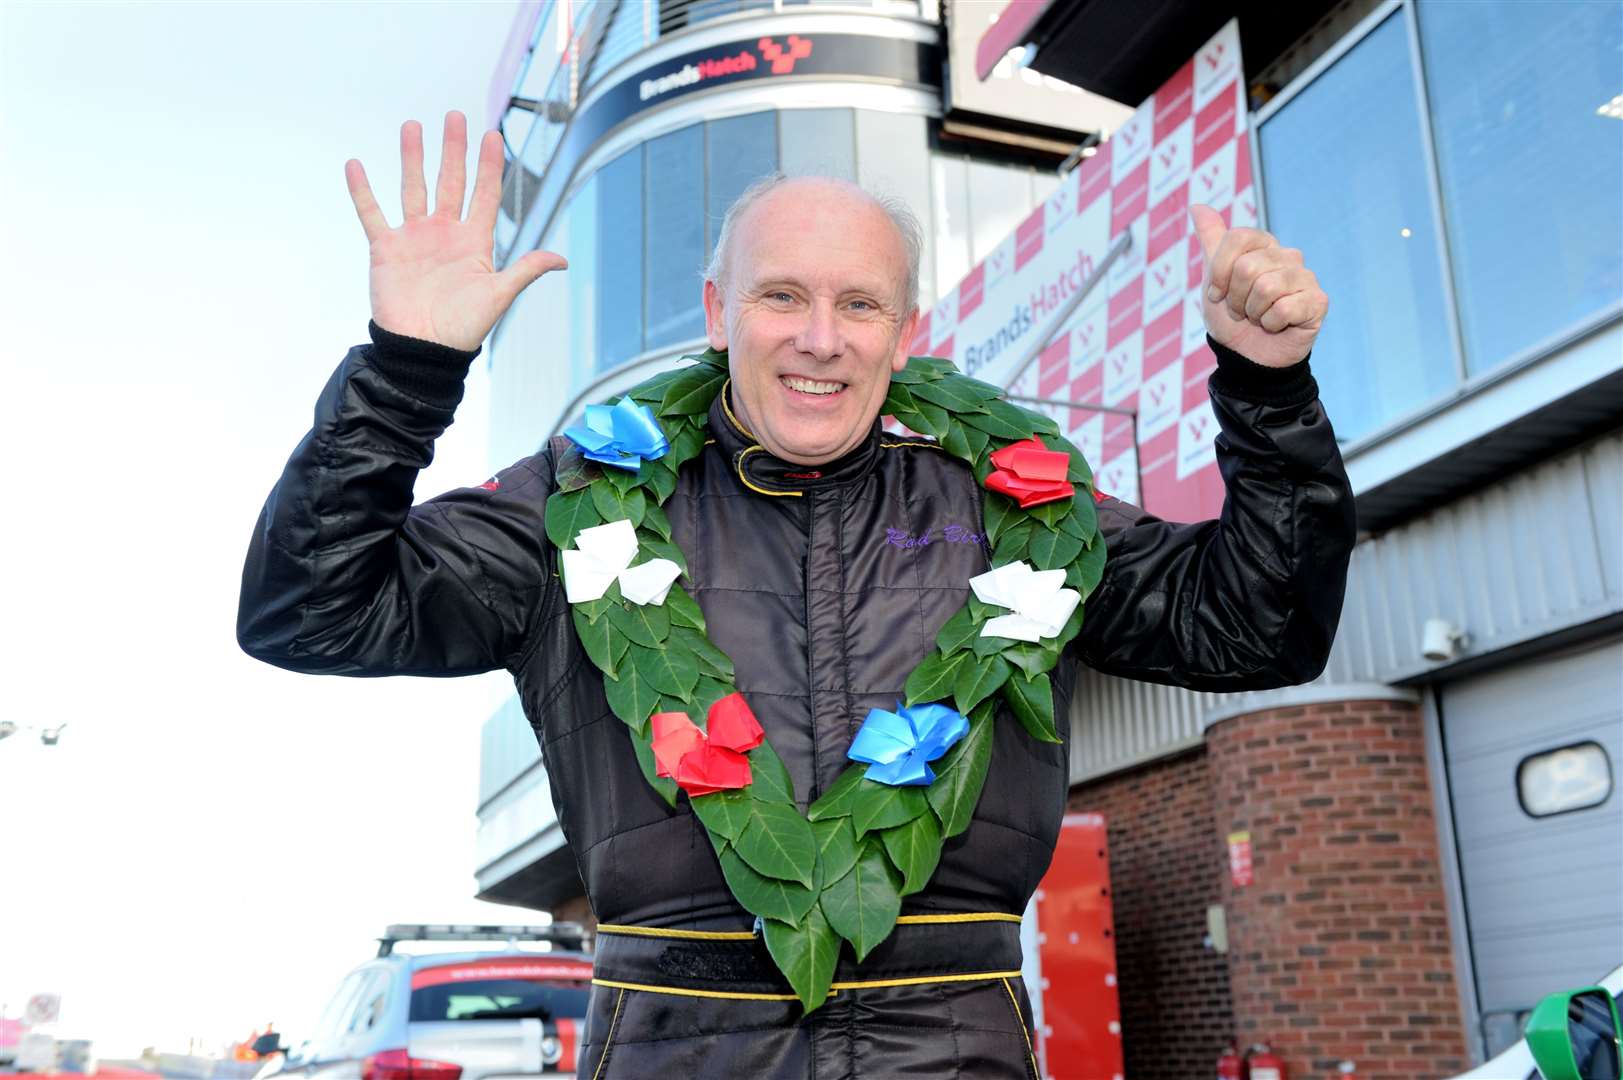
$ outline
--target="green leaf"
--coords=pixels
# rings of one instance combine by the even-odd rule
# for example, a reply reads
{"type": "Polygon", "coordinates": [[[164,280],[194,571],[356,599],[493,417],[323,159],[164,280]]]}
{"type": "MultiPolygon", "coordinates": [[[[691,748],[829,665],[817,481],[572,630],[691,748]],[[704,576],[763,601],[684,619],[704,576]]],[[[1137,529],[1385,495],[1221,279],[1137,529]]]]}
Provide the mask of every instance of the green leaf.
{"type": "Polygon", "coordinates": [[[1041,742],[1060,743],[1055,723],[1051,682],[1047,673],[1030,678],[1016,672],[1008,683],[1003,694],[1016,716],[1031,736],[1041,742]]]}
{"type": "Polygon", "coordinates": [[[801,815],[793,802],[764,801],[753,797],[749,803],[749,819],[740,833],[733,841],[734,850],[755,870],[764,876],[797,882],[809,888],[813,885],[816,857],[816,846],[810,823],[801,815]]]}
{"type": "Polygon", "coordinates": [[[547,498],[545,510],[545,529],[549,540],[560,551],[570,547],[581,530],[603,523],[603,519],[596,509],[590,494],[590,488],[569,492],[555,492],[547,498]]]}
{"type": "Polygon", "coordinates": [[[687,627],[674,625],[674,615],[670,643],[688,653],[697,662],[699,672],[724,680],[732,680],[735,674],[733,662],[700,631],[687,627]]]}
{"type": "Polygon", "coordinates": [[[557,461],[554,466],[554,490],[564,492],[574,491],[584,487],[596,477],[598,468],[595,464],[589,464],[578,446],[571,445],[557,461]]]}
{"type": "Polygon", "coordinates": [[[572,610],[585,615],[590,622],[594,624],[603,620],[609,610],[620,605],[623,601],[620,591],[618,581],[613,581],[604,595],[596,600],[583,602],[572,605],[572,610]]]}
{"type": "Polygon", "coordinates": [[[670,642],[664,648],[638,649],[633,659],[647,679],[656,689],[686,701],[690,700],[699,678],[699,668],[694,656],[691,652],[670,642]]]}
{"type": "Polygon", "coordinates": [[[660,459],[644,462],[642,473],[645,487],[653,495],[653,501],[661,503],[668,499],[676,488],[677,474],[660,459]]]}
{"type": "Polygon", "coordinates": [[[1080,591],[1085,599],[1097,585],[1102,577],[1107,557],[1106,545],[1102,535],[1096,535],[1091,545],[1084,549],[1079,558],[1073,560],[1067,568],[1066,584],[1080,591]]]}
{"type": "Polygon", "coordinates": [[[988,398],[963,385],[962,377],[948,377],[939,381],[916,384],[912,389],[913,397],[922,402],[930,402],[960,415],[984,412],[988,398]]]}
{"type": "Polygon", "coordinates": [[[937,778],[926,790],[929,804],[942,824],[944,839],[956,836],[968,827],[981,792],[991,758],[992,742],[992,720],[987,716],[976,714],[969,717],[969,731],[943,757],[933,764],[937,778]]]}
{"type": "Polygon", "coordinates": [[[752,789],[757,799],[792,804],[796,803],[792,778],[783,762],[769,743],[764,742],[748,753],[752,774],[752,789]]]}
{"type": "Polygon", "coordinates": [[[806,1013],[810,1013],[826,1002],[836,967],[841,941],[817,905],[813,905],[799,926],[769,918],[765,920],[763,936],[769,953],[802,1003],[806,1013]]]}
{"type": "Polygon", "coordinates": [[[983,493],[983,518],[988,544],[995,547],[1004,530],[1026,519],[1016,501],[996,492],[988,491],[983,493]]]}
{"type": "Polygon", "coordinates": [[[1029,677],[1034,678],[1050,670],[1057,664],[1059,657],[1058,651],[1036,643],[1017,642],[1003,649],[1002,655],[1029,677]]]}
{"type": "Polygon", "coordinates": [[[655,558],[667,559],[675,563],[685,575],[687,571],[687,565],[685,555],[677,545],[666,541],[644,537],[639,539],[641,551],[655,558]]]}
{"type": "Polygon", "coordinates": [[[908,412],[914,411],[917,407],[916,401],[907,387],[901,383],[893,381],[887,391],[886,399],[881,409],[881,414],[894,415],[897,411],[908,412]]]}
{"type": "Polygon", "coordinates": [[[690,796],[690,805],[694,813],[713,834],[719,835],[730,841],[737,839],[750,819],[750,806],[755,802],[746,790],[726,790],[699,796],[690,796]]]}
{"type": "Polygon", "coordinates": [[[669,614],[672,625],[692,628],[704,633],[706,626],[703,612],[695,600],[679,583],[674,583],[663,605],[669,614]]]}
{"type": "Polygon", "coordinates": [[[904,422],[917,431],[940,438],[950,429],[951,421],[945,409],[920,400],[914,414],[915,419],[923,422],[924,426],[920,427],[913,423],[904,422]]]}
{"type": "Polygon", "coordinates": [[[942,627],[936,636],[936,645],[942,654],[950,654],[960,649],[968,647],[974,642],[978,629],[966,605],[959,609],[942,627]]]}
{"type": "Polygon", "coordinates": [[[958,711],[967,715],[976,705],[988,698],[1008,680],[1013,668],[1001,655],[980,656],[972,665],[966,665],[960,669],[954,688],[954,697],[958,711]]]}
{"type": "Polygon", "coordinates": [[[979,461],[989,448],[990,436],[978,428],[965,425],[956,425],[962,428],[962,433],[971,452],[970,461],[979,461]]]}
{"type": "Polygon", "coordinates": [[[940,377],[938,373],[930,370],[923,365],[916,363],[917,358],[910,358],[907,364],[901,372],[893,372],[891,378],[892,384],[912,384],[928,381],[933,381],[940,377]]]}
{"type": "Polygon", "coordinates": [[[585,613],[576,607],[570,613],[579,638],[593,664],[611,678],[617,675],[617,663],[629,647],[629,640],[615,631],[608,619],[602,619],[595,623],[591,622],[585,613]]]}
{"type": "Polygon", "coordinates": [[[967,391],[977,394],[984,400],[1002,398],[1006,392],[1005,389],[984,381],[960,374],[955,376],[955,381],[967,391]]]}
{"type": "Polygon", "coordinates": [[[659,693],[635,662],[620,664],[618,678],[604,678],[605,696],[612,711],[639,735],[645,731],[648,719],[658,704],[659,693]]]}
{"type": "Polygon", "coordinates": [[[936,868],[942,852],[942,838],[939,823],[933,814],[925,813],[906,824],[885,830],[879,834],[892,863],[901,871],[904,881],[901,891],[903,896],[923,890],[936,868]]]}
{"type": "Polygon", "coordinates": [[[669,806],[675,806],[679,789],[674,780],[656,775],[657,764],[650,743],[634,734],[630,738],[640,768],[647,783],[669,806]]]}
{"type": "Polygon", "coordinates": [[[1037,526],[1031,519],[1023,517],[1019,521],[1005,527],[994,546],[992,562],[996,567],[1025,558],[1027,547],[1037,526]]]}
{"type": "Polygon", "coordinates": [[[634,487],[640,486],[642,479],[640,471],[635,472],[610,466],[601,470],[604,476],[617,492],[623,495],[634,487]]]}
{"type": "Polygon", "coordinates": [[[666,387],[656,412],[661,418],[705,413],[713,401],[726,375],[707,365],[695,365],[687,368],[666,387]]]}
{"type": "Polygon", "coordinates": [[[627,395],[635,401],[656,406],[662,399],[664,391],[670,384],[683,375],[685,368],[675,368],[655,375],[632,388],[627,395]]]}
{"type": "Polygon", "coordinates": [[[1073,497],[1065,515],[1060,522],[1060,527],[1069,534],[1086,542],[1092,540],[1098,530],[1096,505],[1090,495],[1085,491],[1079,491],[1078,495],[1073,497]]]}
{"type": "Polygon", "coordinates": [[[1011,646],[1019,644],[1017,640],[1003,637],[978,635],[973,639],[971,651],[975,657],[987,657],[1002,653],[1011,646]]]}
{"type": "Polygon", "coordinates": [[[845,875],[858,858],[858,841],[849,817],[835,817],[811,823],[818,851],[818,869],[819,879],[825,886],[845,875]]]}
{"type": "Polygon", "coordinates": [[[1028,508],[1028,513],[1040,524],[1051,529],[1059,529],[1062,521],[1068,513],[1071,496],[1055,501],[1044,503],[1028,508]]]}
{"type": "Polygon", "coordinates": [[[1083,541],[1061,530],[1044,527],[1035,527],[1027,549],[1029,561],[1039,570],[1064,569],[1083,551],[1083,541]]]}
{"type": "Polygon", "coordinates": [[[674,469],[695,457],[702,451],[706,438],[706,432],[701,422],[681,423],[677,432],[667,434],[672,448],[665,458],[661,459],[674,469]]]}
{"type": "Polygon", "coordinates": [[[664,541],[670,542],[672,538],[670,523],[664,511],[660,506],[651,503],[645,507],[641,527],[656,534],[664,541]]]}
{"type": "Polygon", "coordinates": [[[869,839],[863,846],[857,862],[848,873],[826,888],[821,899],[821,905],[831,927],[853,945],[859,963],[890,934],[900,910],[900,875],[892,868],[877,839],[869,839]]]}
{"type": "Polygon", "coordinates": [[[955,422],[950,424],[940,439],[941,446],[948,453],[957,458],[966,462],[973,462],[973,454],[964,433],[976,429],[968,428],[960,423],[955,422]]]}
{"type": "Polygon", "coordinates": [[[926,656],[910,675],[905,686],[906,701],[909,705],[943,700],[949,697],[959,670],[969,656],[964,652],[956,652],[949,656],[934,652],[926,656]]]}
{"type": "Polygon", "coordinates": [[[988,411],[993,413],[1002,412],[1012,420],[1016,417],[1023,417],[1031,427],[1034,435],[1041,435],[1052,438],[1060,436],[1057,421],[1045,414],[1002,400],[987,404],[988,411]]]}
{"type": "Polygon", "coordinates": [[[996,438],[1011,441],[1018,441],[1031,437],[1035,429],[1033,422],[1022,410],[1018,410],[1004,402],[995,402],[987,404],[985,413],[962,414],[962,420],[996,438]],[[994,408],[1000,405],[1004,408],[994,408]]]}
{"type": "MultiPolygon", "coordinates": [[[[697,718],[707,718],[709,711],[718,700],[734,692],[733,685],[702,674],[694,693],[693,712],[697,718]]],[[[707,726],[707,719],[699,719],[695,721],[702,727],[707,726]]]]}
{"type": "Polygon", "coordinates": [[[646,496],[639,487],[623,492],[619,491],[611,484],[593,484],[586,490],[590,492],[593,503],[602,520],[608,522],[623,519],[629,520],[635,526],[642,523],[647,504],[646,496]]]}
{"type": "Polygon", "coordinates": [[[722,872],[735,898],[751,913],[797,924],[816,901],[818,895],[810,888],[791,881],[763,876],[751,868],[730,845],[720,852],[718,858],[722,872]]]}
{"type": "Polygon", "coordinates": [[[808,809],[808,818],[814,822],[850,815],[853,809],[855,796],[864,777],[866,765],[854,764],[844,770],[836,780],[808,809]]]}
{"type": "Polygon", "coordinates": [[[902,824],[929,810],[924,786],[885,784],[864,780],[854,798],[851,821],[857,835],[902,824]]]}
{"type": "Polygon", "coordinates": [[[1090,468],[1079,449],[1067,439],[1056,435],[1050,439],[1054,449],[1064,450],[1070,457],[1066,480],[1076,485],[1091,485],[1092,475],[1090,468]]]}
{"type": "Polygon", "coordinates": [[[608,618],[614,628],[637,644],[652,649],[660,647],[668,636],[670,628],[670,618],[662,605],[644,605],[627,603],[611,607],[608,611],[608,618]]]}
{"type": "Polygon", "coordinates": [[[959,373],[955,365],[949,360],[941,357],[921,356],[910,358],[910,366],[915,364],[921,369],[930,373],[932,377],[938,379],[948,375],[959,373]]]}

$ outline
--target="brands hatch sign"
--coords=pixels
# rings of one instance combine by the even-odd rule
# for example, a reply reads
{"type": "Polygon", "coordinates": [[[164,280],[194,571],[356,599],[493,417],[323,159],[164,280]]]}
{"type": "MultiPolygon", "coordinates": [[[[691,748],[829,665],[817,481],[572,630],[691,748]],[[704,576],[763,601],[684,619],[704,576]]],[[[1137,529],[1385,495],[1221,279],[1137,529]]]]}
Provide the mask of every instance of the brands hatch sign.
{"type": "Polygon", "coordinates": [[[892,83],[934,86],[937,65],[931,62],[933,47],[919,42],[840,34],[789,34],[730,43],[689,53],[655,65],[605,96],[623,101],[617,121],[640,108],[660,104],[694,91],[750,81],[795,76],[819,76],[880,79],[892,83]]]}

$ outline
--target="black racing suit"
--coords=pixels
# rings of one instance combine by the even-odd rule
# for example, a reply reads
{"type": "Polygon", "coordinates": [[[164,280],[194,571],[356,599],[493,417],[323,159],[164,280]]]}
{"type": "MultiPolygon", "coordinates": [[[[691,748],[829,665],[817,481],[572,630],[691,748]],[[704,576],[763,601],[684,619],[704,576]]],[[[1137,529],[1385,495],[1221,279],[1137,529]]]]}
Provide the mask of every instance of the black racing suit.
{"type": "MultiPolygon", "coordinates": [[[[1016,921],[1050,862],[1068,790],[1066,746],[1034,742],[1010,715],[999,714],[986,787],[967,831],[948,842],[928,888],[904,901],[902,925],[859,967],[846,950],[828,1003],[805,1019],[726,886],[711,846],[683,799],[671,809],[643,781],[626,728],[606,707],[601,675],[577,641],[542,518],[553,475],[550,446],[475,486],[412,507],[412,484],[452,416],[471,355],[373,329],[374,344],[351,349],[319,398],[313,427],[295,451],[257,523],[245,569],[237,635],[248,653],[291,670],[350,675],[450,675],[507,668],[541,746],[558,814],[600,927],[592,1009],[580,1075],[607,1078],[1018,1077],[1033,1075],[1016,921]],[[687,936],[616,934],[610,927],[685,931],[687,936]],[[905,916],[969,915],[967,922],[911,919],[905,916]]],[[[871,707],[895,707],[905,680],[988,563],[979,487],[968,468],[923,441],[873,431],[852,453],[815,469],[782,462],[758,446],[731,416],[723,393],[708,417],[714,440],[686,467],[665,507],[713,640],[735,661],[738,684],[791,773],[802,810],[847,766],[846,747],[871,707]]],[[[1339,614],[1354,531],[1353,498],[1308,366],[1265,369],[1218,346],[1219,366],[1210,381],[1227,502],[1218,521],[1174,525],[1108,497],[1098,507],[1110,557],[1077,639],[1052,675],[1059,729],[1068,742],[1070,700],[1081,663],[1120,676],[1212,690],[1256,689],[1312,680],[1323,668],[1339,614]]]]}

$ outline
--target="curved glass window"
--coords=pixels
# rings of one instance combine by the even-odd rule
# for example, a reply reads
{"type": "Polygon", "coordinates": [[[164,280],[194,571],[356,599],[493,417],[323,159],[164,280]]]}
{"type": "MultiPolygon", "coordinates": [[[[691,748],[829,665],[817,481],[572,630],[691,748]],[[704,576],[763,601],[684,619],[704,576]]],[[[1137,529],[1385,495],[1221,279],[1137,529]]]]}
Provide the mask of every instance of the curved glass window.
{"type": "Polygon", "coordinates": [[[627,151],[604,166],[596,175],[599,203],[597,220],[598,240],[598,304],[597,308],[598,348],[594,370],[605,371],[631,359],[643,351],[643,224],[643,150],[640,146],[627,151]]]}
{"type": "Polygon", "coordinates": [[[706,237],[704,256],[706,263],[714,249],[725,212],[750,183],[777,170],[778,164],[777,113],[759,112],[706,123],[706,237]]]}
{"type": "Polygon", "coordinates": [[[1482,0],[1468,4],[1417,4],[1426,81],[1468,370],[1477,374],[1623,301],[1623,120],[1612,103],[1623,87],[1623,19],[1616,4],[1541,4],[1482,0]]]}
{"type": "Polygon", "coordinates": [[[705,255],[705,210],[704,133],[702,125],[693,125],[647,141],[644,201],[646,228],[645,347],[650,349],[702,336],[704,325],[699,273],[705,255]]]}
{"type": "Polygon", "coordinates": [[[1313,370],[1340,439],[1356,439],[1435,399],[1457,384],[1457,368],[1445,302],[1438,227],[1433,211],[1406,23],[1400,11],[1377,27],[1260,126],[1260,149],[1269,228],[1284,244],[1308,251],[1312,267],[1333,305],[1313,350],[1313,370]]]}

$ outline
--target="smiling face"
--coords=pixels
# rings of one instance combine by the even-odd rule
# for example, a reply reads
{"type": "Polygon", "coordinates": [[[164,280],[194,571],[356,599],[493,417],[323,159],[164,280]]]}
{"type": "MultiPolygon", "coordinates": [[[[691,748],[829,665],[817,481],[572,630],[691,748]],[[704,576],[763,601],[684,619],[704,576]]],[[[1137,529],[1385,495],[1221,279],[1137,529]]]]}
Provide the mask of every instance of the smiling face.
{"type": "Polygon", "coordinates": [[[901,234],[883,209],[857,187],[832,180],[800,179],[781,182],[742,212],[734,227],[721,280],[705,281],[704,296],[708,339],[714,348],[728,350],[733,407],[739,418],[766,450],[783,460],[804,465],[826,464],[855,448],[867,436],[887,394],[891,373],[902,369],[919,312],[907,303],[908,260],[901,234]]]}

